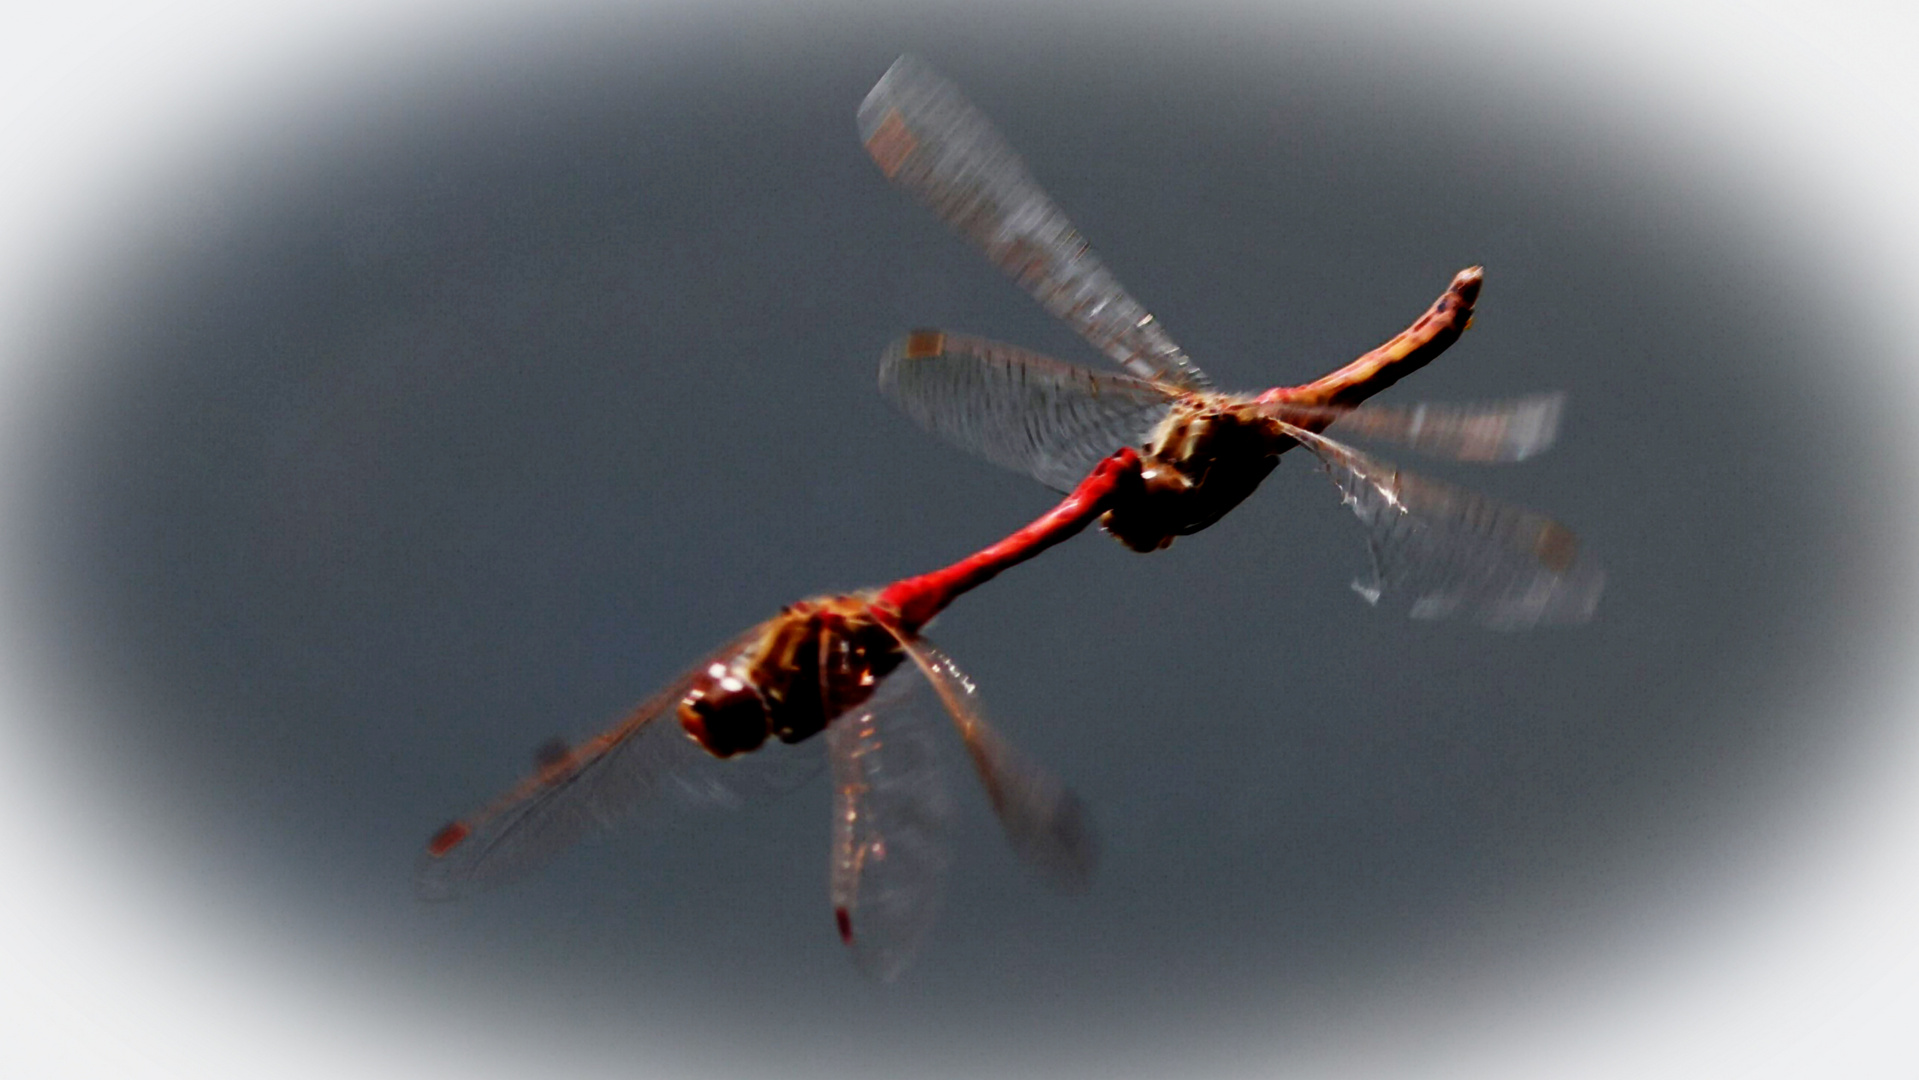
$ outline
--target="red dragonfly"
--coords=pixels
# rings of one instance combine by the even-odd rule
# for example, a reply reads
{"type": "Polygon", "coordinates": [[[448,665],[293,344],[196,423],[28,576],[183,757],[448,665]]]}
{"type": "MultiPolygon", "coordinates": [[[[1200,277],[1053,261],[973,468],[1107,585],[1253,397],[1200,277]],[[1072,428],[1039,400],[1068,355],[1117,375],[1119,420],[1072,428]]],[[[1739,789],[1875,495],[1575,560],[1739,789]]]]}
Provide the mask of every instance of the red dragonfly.
{"type": "Polygon", "coordinates": [[[1116,502],[1101,524],[1134,551],[1154,551],[1212,524],[1255,490],[1285,451],[1301,444],[1316,456],[1367,531],[1373,574],[1353,587],[1371,603],[1390,593],[1416,617],[1466,616],[1503,629],[1590,618],[1605,578],[1571,531],[1548,518],[1399,469],[1322,434],[1327,428],[1472,463],[1517,461],[1547,449],[1556,435],[1563,397],[1556,394],[1475,406],[1357,406],[1445,351],[1468,327],[1483,277],[1479,268],[1464,270],[1424,315],[1392,340],[1320,380],[1256,394],[1223,394],[1108,271],[989,121],[948,81],[914,57],[901,57],[872,89],[857,113],[862,141],[885,175],[972,242],[1043,305],[1128,373],[1094,371],[980,338],[932,330],[917,331],[891,345],[881,361],[881,390],[918,423],[964,448],[1065,491],[1094,463],[1124,445],[1141,449],[1144,484],[1137,498],[1116,502]]]}
{"type": "Polygon", "coordinates": [[[535,772],[483,810],[438,829],[427,844],[417,879],[422,896],[444,898],[521,875],[596,828],[662,799],[723,803],[789,783],[805,772],[790,768],[806,741],[823,732],[833,785],[830,896],[839,934],[864,972],[890,980],[908,963],[932,922],[948,860],[940,835],[946,808],[923,731],[912,728],[895,689],[916,679],[891,677],[907,666],[929,685],[954,724],[1013,851],[1054,887],[1077,892],[1090,882],[1098,847],[1078,797],[996,734],[981,714],[974,685],[952,661],[921,636],[920,629],[959,595],[1078,532],[1139,483],[1138,455],[1125,449],[1098,464],[1058,506],[1021,530],[952,566],[872,591],[802,600],[720,646],[606,732],[571,747],[557,742],[539,750],[535,772]]]}

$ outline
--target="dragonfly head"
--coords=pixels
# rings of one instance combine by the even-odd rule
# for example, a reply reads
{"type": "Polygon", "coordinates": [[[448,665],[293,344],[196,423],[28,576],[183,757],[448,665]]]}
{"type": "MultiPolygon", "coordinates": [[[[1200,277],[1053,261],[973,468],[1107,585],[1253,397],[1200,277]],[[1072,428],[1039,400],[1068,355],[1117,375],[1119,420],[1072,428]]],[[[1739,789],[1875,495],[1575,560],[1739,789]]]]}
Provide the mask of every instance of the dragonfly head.
{"type": "Polygon", "coordinates": [[[769,729],[767,704],[757,689],[724,664],[716,663],[696,680],[679,703],[676,715],[687,734],[715,757],[726,758],[758,748],[765,740],[769,729]]]}

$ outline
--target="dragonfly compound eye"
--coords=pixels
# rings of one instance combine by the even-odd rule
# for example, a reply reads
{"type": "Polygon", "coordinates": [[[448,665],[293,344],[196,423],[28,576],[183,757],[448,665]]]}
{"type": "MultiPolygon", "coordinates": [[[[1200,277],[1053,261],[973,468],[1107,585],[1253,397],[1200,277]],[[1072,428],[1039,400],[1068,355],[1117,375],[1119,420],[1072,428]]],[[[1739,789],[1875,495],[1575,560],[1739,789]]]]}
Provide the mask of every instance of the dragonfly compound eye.
{"type": "Polygon", "coordinates": [[[701,678],[680,702],[677,712],[679,721],[687,734],[714,756],[725,758],[758,748],[766,739],[769,727],[766,703],[754,689],[728,673],[701,678]]]}

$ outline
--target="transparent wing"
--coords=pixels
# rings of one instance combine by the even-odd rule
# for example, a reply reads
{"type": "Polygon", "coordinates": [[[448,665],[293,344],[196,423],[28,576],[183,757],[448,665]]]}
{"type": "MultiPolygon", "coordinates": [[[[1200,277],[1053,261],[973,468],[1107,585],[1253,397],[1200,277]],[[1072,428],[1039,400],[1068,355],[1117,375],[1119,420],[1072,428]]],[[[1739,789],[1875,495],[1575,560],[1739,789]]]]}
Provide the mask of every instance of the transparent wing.
{"type": "Polygon", "coordinates": [[[885,73],[860,106],[857,117],[861,140],[886,177],[930,207],[941,219],[981,248],[989,259],[1030,292],[1050,312],[1131,373],[1183,388],[1209,388],[1210,381],[1100,262],[1061,211],[1030,176],[1021,161],[988,120],[969,103],[953,85],[916,57],[903,56],[885,73]]]}
{"type": "Polygon", "coordinates": [[[993,809],[1014,852],[1049,885],[1066,893],[1083,892],[1090,884],[1099,855],[1097,836],[1083,802],[1055,776],[1017,751],[988,725],[981,713],[975,684],[942,652],[924,640],[903,641],[905,649],[929,681],[957,727],[993,809]]]}
{"type": "Polygon", "coordinates": [[[1582,623],[1592,616],[1604,585],[1604,571],[1584,552],[1575,534],[1555,521],[1425,477],[1409,473],[1305,429],[1282,423],[1285,431],[1315,453],[1366,530],[1373,563],[1373,580],[1354,582],[1354,589],[1373,604],[1388,595],[1407,605],[1413,618],[1438,619],[1458,614],[1498,629],[1522,629],[1541,623],[1582,623]]]}
{"type": "Polygon", "coordinates": [[[710,755],[684,734],[674,710],[695,679],[714,664],[730,665],[764,633],[764,623],[730,641],[631,712],[615,727],[572,748],[558,742],[540,750],[537,770],[495,802],[472,815],[443,827],[429,842],[417,868],[416,887],[423,899],[446,899],[524,876],[592,831],[609,825],[648,803],[728,806],[790,788],[817,771],[820,756],[811,746],[775,744],[724,762],[710,755]]]}
{"type": "Polygon", "coordinates": [[[882,393],[921,426],[997,464],[1029,474],[1059,491],[1071,490],[1097,462],[1124,445],[1140,446],[1166,415],[1175,392],[1132,376],[1091,371],[1017,348],[969,336],[922,329],[891,344],[882,357],[879,380],[882,393]]]}
{"type": "Polygon", "coordinates": [[[918,680],[892,678],[865,708],[836,719],[825,731],[834,789],[829,892],[840,934],[863,973],[890,982],[909,964],[935,920],[951,858],[945,839],[952,808],[938,771],[930,727],[904,706],[902,687],[918,680]]]}
{"type": "Polygon", "coordinates": [[[1555,442],[1566,395],[1552,392],[1501,402],[1452,405],[1421,403],[1403,406],[1369,405],[1355,407],[1313,406],[1275,402],[1260,407],[1267,416],[1314,431],[1333,430],[1342,436],[1393,443],[1432,456],[1479,463],[1520,461],[1545,451],[1555,442]]]}

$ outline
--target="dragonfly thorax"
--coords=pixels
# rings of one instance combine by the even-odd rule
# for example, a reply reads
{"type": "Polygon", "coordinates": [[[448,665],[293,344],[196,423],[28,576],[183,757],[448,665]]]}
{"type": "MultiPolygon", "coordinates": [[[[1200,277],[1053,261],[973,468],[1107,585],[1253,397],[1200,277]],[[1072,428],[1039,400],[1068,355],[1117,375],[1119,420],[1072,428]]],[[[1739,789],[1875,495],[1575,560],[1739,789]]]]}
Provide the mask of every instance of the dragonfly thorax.
{"type": "Polygon", "coordinates": [[[1176,538],[1208,527],[1250,495],[1277,464],[1277,456],[1291,442],[1248,401],[1208,394],[1191,395],[1178,400],[1148,441],[1142,456],[1142,481],[1136,497],[1117,503],[1101,522],[1116,539],[1135,551],[1148,552],[1166,547],[1176,538]]]}
{"type": "Polygon", "coordinates": [[[804,601],[785,608],[731,663],[716,663],[696,679],[678,705],[678,718],[687,734],[713,755],[724,758],[759,748],[770,735],[790,745],[815,735],[837,716],[865,702],[885,676],[905,659],[895,636],[875,619],[861,596],[843,596],[804,601]]]}

